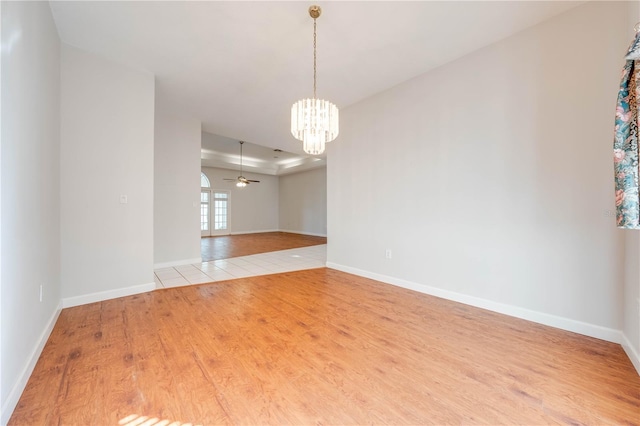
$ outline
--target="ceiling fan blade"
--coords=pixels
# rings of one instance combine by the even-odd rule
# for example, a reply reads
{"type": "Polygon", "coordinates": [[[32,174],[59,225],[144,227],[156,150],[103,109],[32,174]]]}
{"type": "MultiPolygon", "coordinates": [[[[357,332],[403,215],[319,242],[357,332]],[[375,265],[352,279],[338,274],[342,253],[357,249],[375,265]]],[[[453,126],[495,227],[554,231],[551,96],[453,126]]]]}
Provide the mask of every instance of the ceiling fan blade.
{"type": "Polygon", "coordinates": [[[258,183],[261,181],[255,180],[247,180],[247,182],[254,182],[258,183]]]}
{"type": "Polygon", "coordinates": [[[222,180],[229,181],[236,181],[237,179],[222,178],[224,179],[222,180]]]}

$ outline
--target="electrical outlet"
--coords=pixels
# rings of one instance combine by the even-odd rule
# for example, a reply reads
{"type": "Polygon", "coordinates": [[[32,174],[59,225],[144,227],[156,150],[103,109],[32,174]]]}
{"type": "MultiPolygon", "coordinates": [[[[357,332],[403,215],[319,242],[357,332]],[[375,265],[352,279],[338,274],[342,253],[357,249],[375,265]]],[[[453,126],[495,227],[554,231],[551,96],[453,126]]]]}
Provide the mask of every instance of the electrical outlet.
{"type": "Polygon", "coordinates": [[[385,254],[386,259],[391,259],[392,257],[392,250],[390,249],[386,249],[385,254]]]}
{"type": "Polygon", "coordinates": [[[42,302],[43,300],[43,286],[41,283],[39,291],[39,301],[42,302]]]}

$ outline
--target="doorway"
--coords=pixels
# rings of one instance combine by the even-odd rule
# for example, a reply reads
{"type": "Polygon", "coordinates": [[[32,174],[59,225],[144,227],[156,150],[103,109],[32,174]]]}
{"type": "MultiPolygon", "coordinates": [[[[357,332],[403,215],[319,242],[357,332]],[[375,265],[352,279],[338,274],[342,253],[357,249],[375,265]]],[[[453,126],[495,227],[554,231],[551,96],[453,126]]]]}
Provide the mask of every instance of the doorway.
{"type": "Polygon", "coordinates": [[[204,237],[226,235],[230,234],[229,227],[229,200],[230,192],[219,190],[201,189],[201,236],[204,237]]]}
{"type": "Polygon", "coordinates": [[[230,193],[229,191],[213,190],[211,193],[213,204],[213,208],[211,210],[212,216],[211,214],[212,223],[210,235],[213,236],[226,235],[230,234],[229,227],[229,219],[228,215],[229,211],[229,197],[230,193]]]}

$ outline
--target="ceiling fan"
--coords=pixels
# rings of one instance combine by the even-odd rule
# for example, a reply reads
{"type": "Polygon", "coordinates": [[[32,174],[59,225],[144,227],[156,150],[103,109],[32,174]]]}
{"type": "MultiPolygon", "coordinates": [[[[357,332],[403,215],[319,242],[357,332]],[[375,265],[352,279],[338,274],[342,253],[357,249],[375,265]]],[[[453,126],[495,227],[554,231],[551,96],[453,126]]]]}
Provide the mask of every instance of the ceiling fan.
{"type": "Polygon", "coordinates": [[[252,180],[248,179],[243,176],[243,147],[244,141],[239,141],[240,145],[240,176],[234,179],[224,178],[225,181],[236,181],[236,186],[241,188],[247,185],[252,182],[257,183],[261,182],[257,180],[252,180]]]}

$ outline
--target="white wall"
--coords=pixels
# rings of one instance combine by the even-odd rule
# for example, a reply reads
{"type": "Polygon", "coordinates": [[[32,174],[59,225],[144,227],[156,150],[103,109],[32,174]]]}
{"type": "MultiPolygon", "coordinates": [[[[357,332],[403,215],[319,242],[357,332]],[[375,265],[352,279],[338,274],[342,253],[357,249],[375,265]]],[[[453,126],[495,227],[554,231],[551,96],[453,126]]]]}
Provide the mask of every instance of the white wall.
{"type": "Polygon", "coordinates": [[[628,3],[589,3],[341,111],[341,137],[328,146],[328,265],[461,301],[612,340],[619,340],[622,327],[624,249],[623,232],[615,228],[613,187],[612,142],[614,108],[625,48],[628,44],[628,3]],[[392,259],[385,259],[385,249],[392,249],[392,259]]]}
{"type": "Polygon", "coordinates": [[[164,265],[200,262],[200,163],[201,141],[201,123],[173,106],[156,91],[155,108],[154,189],[154,262],[156,267],[164,265]]]}
{"type": "Polygon", "coordinates": [[[153,210],[154,78],[151,74],[131,69],[63,44],[61,62],[62,88],[61,111],[61,180],[62,290],[65,306],[129,294],[155,288],[153,277],[153,210]],[[127,196],[128,202],[124,205],[120,201],[121,194],[127,196]]]}
{"type": "Polygon", "coordinates": [[[209,178],[212,189],[225,190],[230,190],[230,233],[246,233],[275,231],[279,230],[279,216],[278,212],[279,200],[279,184],[277,176],[250,173],[244,172],[243,175],[248,179],[257,180],[261,183],[253,183],[243,188],[237,188],[234,182],[226,182],[222,178],[235,178],[239,175],[239,171],[203,167],[202,171],[209,178]]]}
{"type": "Polygon", "coordinates": [[[59,118],[60,86],[59,40],[47,2],[2,2],[0,6],[2,18],[2,62],[1,203],[2,207],[1,230],[1,243],[2,247],[0,287],[1,308],[0,397],[2,410],[0,422],[5,425],[14,408],[59,312],[60,285],[59,162],[60,155],[59,118]],[[40,284],[43,286],[43,301],[39,301],[40,284]]]}
{"type": "Polygon", "coordinates": [[[322,236],[326,236],[327,230],[327,180],[326,167],[288,175],[279,176],[279,226],[282,231],[322,236]]]}

